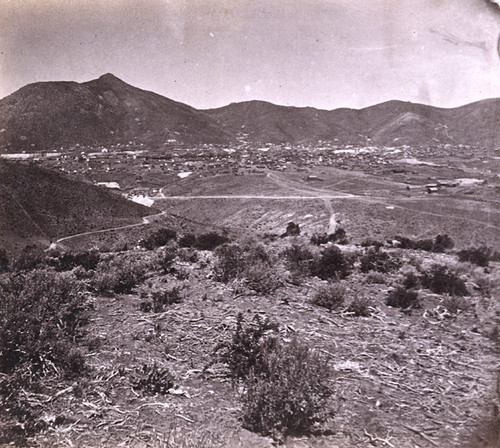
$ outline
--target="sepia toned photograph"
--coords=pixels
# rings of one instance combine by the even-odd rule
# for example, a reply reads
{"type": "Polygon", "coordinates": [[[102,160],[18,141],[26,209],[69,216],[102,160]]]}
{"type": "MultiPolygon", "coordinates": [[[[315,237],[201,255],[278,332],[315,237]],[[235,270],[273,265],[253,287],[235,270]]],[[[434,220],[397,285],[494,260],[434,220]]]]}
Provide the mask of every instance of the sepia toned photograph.
{"type": "Polygon", "coordinates": [[[500,0],[0,0],[0,447],[61,448],[500,448],[500,0]]]}

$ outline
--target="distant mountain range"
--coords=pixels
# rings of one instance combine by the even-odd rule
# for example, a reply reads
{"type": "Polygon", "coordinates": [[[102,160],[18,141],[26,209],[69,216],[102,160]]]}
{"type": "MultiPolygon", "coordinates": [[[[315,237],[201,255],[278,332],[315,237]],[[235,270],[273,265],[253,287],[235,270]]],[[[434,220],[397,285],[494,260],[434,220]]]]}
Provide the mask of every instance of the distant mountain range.
{"type": "Polygon", "coordinates": [[[133,87],[111,74],[107,74],[86,83],[66,82],[41,82],[28,85],[0,100],[0,150],[38,152],[79,145],[106,145],[131,141],[157,145],[170,141],[189,144],[232,144],[239,137],[253,144],[271,143],[312,144],[328,141],[340,144],[409,145],[424,145],[443,143],[496,147],[500,145],[500,99],[485,100],[452,109],[446,109],[399,101],[391,101],[358,110],[343,108],[330,111],[311,108],[284,107],[261,101],[234,103],[218,109],[199,110],[154,93],[133,87]]]}
{"type": "Polygon", "coordinates": [[[154,209],[148,208],[128,200],[104,188],[70,179],[60,174],[45,170],[33,165],[0,161],[0,248],[5,248],[9,251],[17,252],[28,243],[48,243],[57,238],[95,230],[104,229],[139,222],[141,217],[155,213],[154,209]]]}

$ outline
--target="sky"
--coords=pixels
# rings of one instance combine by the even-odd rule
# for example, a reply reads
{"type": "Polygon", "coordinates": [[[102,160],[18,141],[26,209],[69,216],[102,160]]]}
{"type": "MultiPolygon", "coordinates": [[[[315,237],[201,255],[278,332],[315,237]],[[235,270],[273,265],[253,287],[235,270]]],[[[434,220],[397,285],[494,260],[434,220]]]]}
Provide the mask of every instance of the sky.
{"type": "Polygon", "coordinates": [[[500,0],[0,0],[0,99],[29,83],[40,81],[88,81],[106,73],[112,73],[130,84],[200,108],[219,107],[230,103],[257,99],[290,106],[309,106],[325,109],[344,107],[360,108],[393,99],[423,103],[443,107],[454,107],[482,99],[500,96],[500,0]]]}

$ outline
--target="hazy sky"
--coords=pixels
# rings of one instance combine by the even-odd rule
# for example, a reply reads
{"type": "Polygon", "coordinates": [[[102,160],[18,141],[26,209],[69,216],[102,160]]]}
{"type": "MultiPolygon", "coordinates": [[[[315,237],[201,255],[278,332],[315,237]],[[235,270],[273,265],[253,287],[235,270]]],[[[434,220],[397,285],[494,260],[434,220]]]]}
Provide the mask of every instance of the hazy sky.
{"type": "Polygon", "coordinates": [[[340,107],[362,107],[391,99],[398,99],[447,107],[453,107],[487,97],[500,97],[500,64],[499,60],[500,0],[0,0],[0,98],[34,81],[60,80],[87,81],[109,71],[127,82],[199,108],[215,107],[238,101],[260,99],[286,105],[311,106],[328,109],[340,107]]]}

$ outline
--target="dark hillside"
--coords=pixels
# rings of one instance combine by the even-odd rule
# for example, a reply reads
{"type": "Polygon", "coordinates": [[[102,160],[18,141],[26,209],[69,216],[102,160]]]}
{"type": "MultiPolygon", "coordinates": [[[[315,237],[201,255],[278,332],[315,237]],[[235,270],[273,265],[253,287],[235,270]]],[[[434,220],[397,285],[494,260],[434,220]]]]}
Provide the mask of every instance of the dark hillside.
{"type": "Polygon", "coordinates": [[[22,247],[28,242],[40,240],[45,242],[61,237],[88,231],[102,229],[137,222],[144,216],[154,214],[155,210],[139,205],[103,188],[69,179],[61,175],[32,166],[21,164],[0,162],[0,244],[11,249],[22,247]]]}
{"type": "Polygon", "coordinates": [[[171,138],[181,142],[223,143],[229,140],[229,136],[208,116],[188,106],[168,99],[159,95],[130,86],[112,75],[108,74],[82,85],[74,82],[46,82],[27,85],[0,101],[0,146],[11,152],[55,150],[62,146],[109,144],[132,140],[160,144],[171,138]]]}

